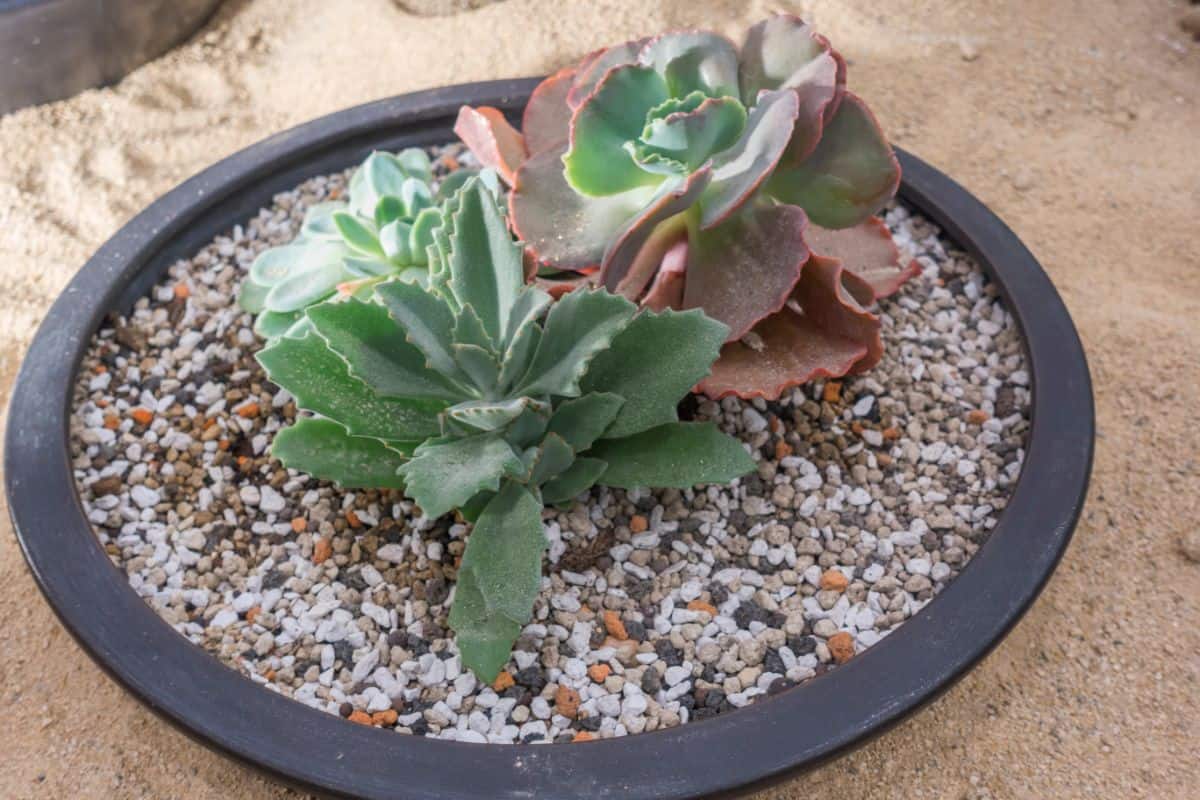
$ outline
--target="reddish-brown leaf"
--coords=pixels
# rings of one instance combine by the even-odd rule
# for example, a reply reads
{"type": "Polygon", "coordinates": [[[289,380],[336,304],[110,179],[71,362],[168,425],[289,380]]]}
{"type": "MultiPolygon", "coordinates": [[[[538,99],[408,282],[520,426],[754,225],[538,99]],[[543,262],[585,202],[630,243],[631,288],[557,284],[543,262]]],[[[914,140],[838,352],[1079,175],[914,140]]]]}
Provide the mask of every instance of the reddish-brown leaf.
{"type": "Polygon", "coordinates": [[[564,68],[545,79],[534,89],[523,112],[522,127],[526,148],[531,155],[563,143],[568,137],[572,111],[567,102],[567,97],[576,75],[576,70],[574,66],[564,68]]]}
{"type": "Polygon", "coordinates": [[[806,240],[814,253],[840,260],[844,269],[869,284],[873,297],[864,303],[891,295],[907,280],[920,271],[914,260],[902,266],[900,253],[885,223],[879,217],[872,217],[857,226],[840,229],[829,229],[811,225],[806,234],[806,240]]]}
{"type": "Polygon", "coordinates": [[[516,171],[528,156],[522,134],[515,129],[498,109],[485,106],[477,108],[462,106],[453,130],[484,166],[494,168],[507,183],[513,185],[516,171]]]}

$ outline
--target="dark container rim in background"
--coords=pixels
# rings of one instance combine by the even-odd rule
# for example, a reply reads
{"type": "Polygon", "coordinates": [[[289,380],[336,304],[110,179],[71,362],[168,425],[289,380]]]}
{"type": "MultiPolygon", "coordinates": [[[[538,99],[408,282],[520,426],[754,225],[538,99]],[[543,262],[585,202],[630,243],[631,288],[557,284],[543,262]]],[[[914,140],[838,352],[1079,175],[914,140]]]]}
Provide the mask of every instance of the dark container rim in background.
{"type": "Polygon", "coordinates": [[[194,33],[209,19],[221,0],[0,0],[0,115],[27,106],[63,99],[86,89],[113,83],[140,65],[159,56],[194,33]]]}
{"type": "Polygon", "coordinates": [[[372,150],[446,143],[459,105],[494,105],[516,117],[537,80],[521,79],[455,86],[383,100],[338,112],[274,136],[221,161],[165,195],[117,232],[84,266],[49,310],[20,369],[9,412],[5,459],[6,487],[15,530],[37,583],[64,625],[112,678],[160,715],[210,747],[307,791],[337,797],[487,800],[526,798],[664,800],[723,795],[764,785],[836,756],[891,726],[944,691],[990,651],[1030,607],[1062,556],[1081,512],[1091,468],[1094,432],[1093,396],[1084,352],[1066,308],[1040,265],[1003,222],[960,186],[916,157],[899,152],[904,174],[899,196],[972,254],[999,287],[1021,330],[1033,386],[1032,424],[1019,483],[995,530],[956,580],[898,630],[839,668],[741,710],[666,730],[578,745],[485,745],[443,741],[359,726],[265,690],[178,634],[129,587],[125,574],[111,564],[83,513],[70,465],[68,425],[77,370],[92,335],[110,312],[127,309],[175,260],[189,255],[307,178],[351,167],[372,150]]]}

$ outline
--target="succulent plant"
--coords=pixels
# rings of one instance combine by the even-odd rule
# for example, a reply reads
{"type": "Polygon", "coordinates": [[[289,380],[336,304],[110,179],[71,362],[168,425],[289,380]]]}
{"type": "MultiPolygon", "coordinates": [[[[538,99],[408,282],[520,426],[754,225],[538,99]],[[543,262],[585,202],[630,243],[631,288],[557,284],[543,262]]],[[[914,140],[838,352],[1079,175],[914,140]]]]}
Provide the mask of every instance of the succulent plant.
{"type": "MultiPolygon", "coordinates": [[[[301,335],[309,328],[303,310],[340,292],[369,298],[374,285],[391,277],[418,283],[427,280],[428,252],[434,230],[441,222],[440,203],[472,173],[464,170],[450,175],[435,193],[430,161],[423,149],[411,148],[398,153],[372,152],[350,178],[347,200],[321,203],[309,208],[298,236],[289,244],[268,249],[256,258],[238,296],[242,308],[258,315],[255,330],[268,339],[281,335],[301,335]]],[[[499,190],[493,172],[481,177],[499,190]]]]}
{"type": "Polygon", "coordinates": [[[720,359],[700,388],[710,394],[777,397],[785,388],[818,376],[870,368],[880,356],[879,321],[866,307],[910,277],[883,223],[873,216],[893,195],[899,183],[899,164],[865,103],[845,89],[845,62],[828,41],[795,16],[778,15],[751,27],[741,50],[713,31],[683,31],[628,42],[597,52],[544,80],[530,96],[519,134],[495,108],[463,108],[455,130],[479,158],[511,183],[510,219],[543,270],[568,271],[566,287],[593,282],[651,308],[701,309],[730,328],[720,359]]]}
{"type": "Polygon", "coordinates": [[[312,413],[277,434],[271,452],[287,466],[350,487],[402,488],[430,518],[458,509],[474,525],[463,554],[450,618],[465,665],[489,682],[507,661],[513,641],[529,618],[540,585],[541,555],[547,543],[541,523],[542,504],[564,504],[593,485],[687,487],[698,483],[727,482],[754,468],[746,447],[711,424],[679,421],[676,403],[708,370],[726,336],[726,327],[696,310],[651,312],[602,289],[580,287],[553,303],[544,291],[525,282],[521,248],[510,235],[497,197],[472,178],[446,204],[441,225],[433,232],[432,262],[427,282],[387,279],[374,285],[376,303],[346,296],[311,306],[303,314],[312,329],[298,337],[279,337],[257,355],[272,380],[290,392],[300,408],[312,413]]]}

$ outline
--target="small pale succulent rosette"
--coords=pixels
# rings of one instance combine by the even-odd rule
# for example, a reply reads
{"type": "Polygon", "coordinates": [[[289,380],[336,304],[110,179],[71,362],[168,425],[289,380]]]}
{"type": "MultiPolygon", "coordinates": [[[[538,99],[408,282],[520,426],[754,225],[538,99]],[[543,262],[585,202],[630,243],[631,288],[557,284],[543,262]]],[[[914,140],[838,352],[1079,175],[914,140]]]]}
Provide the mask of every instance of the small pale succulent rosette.
{"type": "Polygon", "coordinates": [[[845,89],[845,62],[824,37],[795,16],[778,15],[751,27],[741,50],[723,36],[709,31],[683,31],[627,42],[590,55],[544,80],[531,95],[518,133],[495,108],[463,108],[455,130],[483,163],[495,167],[510,185],[510,221],[542,272],[542,281],[593,282],[655,310],[699,308],[731,329],[716,364],[698,388],[711,396],[777,397],[786,389],[819,376],[837,376],[869,369],[881,358],[880,321],[868,306],[895,291],[916,269],[903,264],[888,230],[874,214],[895,195],[900,166],[864,101],[845,89]]]}

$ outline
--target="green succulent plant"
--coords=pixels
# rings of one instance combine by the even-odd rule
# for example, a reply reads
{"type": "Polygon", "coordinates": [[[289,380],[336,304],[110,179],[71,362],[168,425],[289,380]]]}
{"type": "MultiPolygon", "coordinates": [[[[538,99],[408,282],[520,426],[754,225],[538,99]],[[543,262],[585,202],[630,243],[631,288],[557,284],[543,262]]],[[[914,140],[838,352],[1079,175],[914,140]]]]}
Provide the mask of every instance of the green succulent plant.
{"type": "Polygon", "coordinates": [[[278,338],[257,355],[272,381],[291,392],[300,408],[312,413],[277,434],[271,452],[288,467],[347,486],[403,489],[430,518],[457,509],[474,524],[463,555],[449,621],[465,664],[484,680],[492,680],[507,660],[540,587],[541,555],[547,543],[540,518],[543,505],[565,503],[593,485],[682,487],[727,482],[754,468],[746,447],[711,424],[679,421],[676,404],[708,370],[726,336],[726,327],[697,311],[653,313],[602,289],[578,288],[554,303],[543,290],[525,283],[521,248],[510,236],[498,199],[474,178],[446,202],[441,224],[433,233],[429,279],[412,283],[396,277],[374,284],[375,303],[351,297],[322,302],[303,311],[311,329],[301,336],[278,338]]]}
{"type": "MultiPolygon", "coordinates": [[[[351,176],[346,201],[323,202],[308,209],[298,236],[289,244],[263,251],[253,264],[238,296],[242,308],[257,315],[256,330],[267,339],[282,335],[301,335],[309,328],[303,310],[339,292],[369,298],[376,283],[393,278],[413,282],[425,282],[428,272],[428,251],[434,230],[441,222],[440,204],[474,172],[463,170],[448,177],[435,193],[430,160],[423,149],[411,148],[398,153],[372,152],[351,176]]],[[[498,191],[495,175],[490,171],[481,178],[498,191]]]]}
{"type": "Polygon", "coordinates": [[[865,103],[845,89],[846,63],[827,41],[794,15],[778,15],[751,27],[740,50],[726,38],[711,31],[683,31],[627,42],[595,53],[546,79],[530,96],[518,134],[496,110],[463,108],[455,130],[483,162],[495,167],[512,186],[510,216],[515,231],[543,267],[575,272],[568,284],[596,283],[651,308],[699,308],[730,327],[726,345],[703,389],[711,394],[777,397],[784,388],[820,375],[838,375],[871,367],[880,357],[879,321],[865,306],[896,289],[914,270],[903,265],[886,229],[873,215],[896,193],[900,175],[898,162],[865,103]]]}

